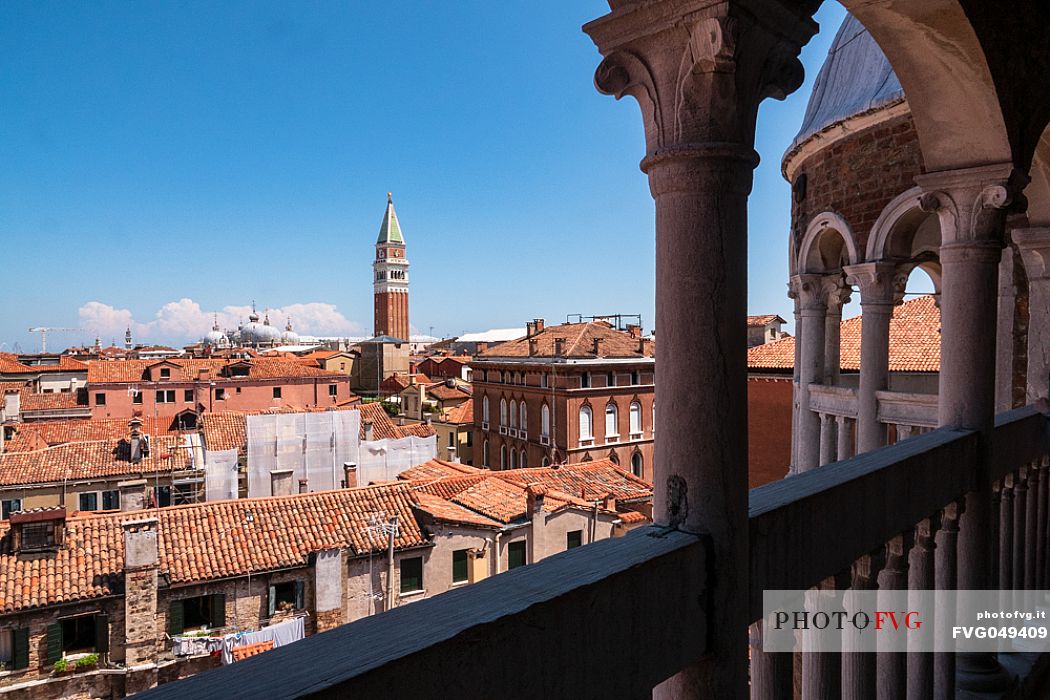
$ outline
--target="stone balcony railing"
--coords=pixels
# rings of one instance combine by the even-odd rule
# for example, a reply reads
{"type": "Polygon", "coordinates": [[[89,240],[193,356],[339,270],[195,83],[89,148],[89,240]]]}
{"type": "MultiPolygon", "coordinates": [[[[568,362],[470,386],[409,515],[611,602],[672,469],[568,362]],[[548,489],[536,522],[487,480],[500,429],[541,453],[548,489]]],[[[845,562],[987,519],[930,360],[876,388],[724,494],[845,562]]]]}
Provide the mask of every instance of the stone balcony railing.
{"type": "MultiPolygon", "coordinates": [[[[704,576],[712,555],[705,536],[651,526],[619,539],[601,541],[430,599],[362,620],[224,668],[149,691],[143,698],[298,697],[646,697],[655,685],[704,656],[711,613],[704,576]]],[[[956,535],[965,494],[984,493],[996,503],[988,542],[997,562],[989,576],[995,586],[1044,588],[1050,580],[1047,534],[1050,517],[1050,421],[1031,406],[998,416],[990,450],[994,457],[991,473],[980,474],[980,438],[976,432],[944,428],[750,491],[749,621],[760,620],[763,589],[809,589],[831,580],[901,589],[954,588],[957,564],[956,535]]],[[[901,654],[885,663],[874,655],[802,654],[802,675],[811,697],[873,696],[928,698],[953,696],[955,685],[954,654],[901,654]]],[[[791,698],[794,679],[792,654],[770,654],[752,648],[752,697],[791,698]]]]}

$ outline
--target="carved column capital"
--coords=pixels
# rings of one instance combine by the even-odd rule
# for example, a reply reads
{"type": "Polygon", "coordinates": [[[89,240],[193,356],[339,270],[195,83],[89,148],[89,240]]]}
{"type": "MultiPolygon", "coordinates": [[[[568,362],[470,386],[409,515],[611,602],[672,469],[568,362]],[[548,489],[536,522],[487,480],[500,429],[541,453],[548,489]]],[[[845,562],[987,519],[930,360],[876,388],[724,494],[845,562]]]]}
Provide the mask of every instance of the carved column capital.
{"type": "Polygon", "coordinates": [[[1032,227],[1030,228],[1014,229],[1011,234],[1012,240],[1018,245],[1027,276],[1029,280],[1045,280],[1050,279],[1050,227],[1032,227]]]}
{"type": "Polygon", "coordinates": [[[937,214],[941,224],[942,250],[961,245],[972,247],[1002,247],[1005,217],[1009,213],[1024,211],[1027,205],[1023,192],[1029,181],[1028,176],[1008,163],[950,171],[935,172],[917,176],[916,181],[924,192],[920,199],[920,207],[925,211],[937,214]]]}
{"type": "Polygon", "coordinates": [[[870,262],[843,267],[847,282],[860,288],[861,306],[898,305],[903,302],[909,270],[889,262],[870,262]]]}
{"type": "MultiPolygon", "coordinates": [[[[789,283],[789,296],[797,301],[801,316],[817,314],[823,315],[827,310],[829,302],[829,294],[837,289],[833,280],[828,279],[832,276],[808,273],[791,276],[789,283]]],[[[835,276],[840,280],[842,276],[835,276]]]]}
{"type": "Polygon", "coordinates": [[[732,0],[715,4],[686,0],[661,0],[641,3],[612,2],[613,12],[583,26],[604,58],[594,74],[597,89],[618,99],[629,94],[640,103],[645,124],[647,154],[641,166],[647,172],[669,160],[685,158],[728,160],[753,168],[758,159],[753,150],[755,122],[759,103],[768,96],[782,99],[802,85],[803,72],[798,53],[818,27],[777,0],[732,0]]]}

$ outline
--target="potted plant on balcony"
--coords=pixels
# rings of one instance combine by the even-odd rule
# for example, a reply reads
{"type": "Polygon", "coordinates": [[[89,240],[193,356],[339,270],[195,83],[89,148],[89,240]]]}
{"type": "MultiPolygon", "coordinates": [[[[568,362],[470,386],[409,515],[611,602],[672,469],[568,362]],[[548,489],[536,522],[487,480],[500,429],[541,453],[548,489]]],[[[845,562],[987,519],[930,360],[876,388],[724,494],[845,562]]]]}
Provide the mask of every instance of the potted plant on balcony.
{"type": "Polygon", "coordinates": [[[74,671],[79,672],[88,671],[96,669],[98,665],[99,657],[97,653],[89,653],[77,659],[74,663],[74,671]]]}
{"type": "Polygon", "coordinates": [[[53,672],[57,675],[70,674],[74,671],[72,664],[65,658],[59,658],[53,665],[53,672]]]}

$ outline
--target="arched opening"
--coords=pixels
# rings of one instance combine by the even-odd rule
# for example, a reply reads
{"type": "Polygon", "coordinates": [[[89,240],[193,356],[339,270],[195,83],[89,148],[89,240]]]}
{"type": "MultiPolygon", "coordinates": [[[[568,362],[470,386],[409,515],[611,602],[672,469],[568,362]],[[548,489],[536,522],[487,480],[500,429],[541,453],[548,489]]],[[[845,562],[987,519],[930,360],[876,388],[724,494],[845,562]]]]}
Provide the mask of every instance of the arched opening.
{"type": "Polygon", "coordinates": [[[579,409],[579,437],[580,441],[593,439],[593,416],[591,406],[585,405],[579,409]]]}
{"type": "Polygon", "coordinates": [[[824,212],[812,218],[800,244],[797,268],[800,273],[825,274],[840,272],[844,266],[859,262],[859,253],[855,237],[848,223],[840,215],[830,212],[824,212]]]}
{"type": "Polygon", "coordinates": [[[637,477],[642,478],[644,473],[644,464],[642,454],[639,452],[633,452],[631,459],[631,464],[632,474],[637,477]]]}

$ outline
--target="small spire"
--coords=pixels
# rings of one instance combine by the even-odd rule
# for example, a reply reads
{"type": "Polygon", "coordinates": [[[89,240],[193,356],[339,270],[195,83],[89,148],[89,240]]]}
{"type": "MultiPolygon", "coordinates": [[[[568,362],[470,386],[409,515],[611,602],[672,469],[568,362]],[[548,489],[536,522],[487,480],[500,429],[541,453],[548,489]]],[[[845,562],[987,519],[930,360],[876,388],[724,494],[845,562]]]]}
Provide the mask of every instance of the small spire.
{"type": "Polygon", "coordinates": [[[388,192],[388,204],[392,203],[392,193],[390,192],[388,192]]]}

